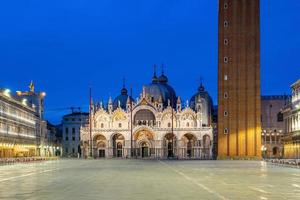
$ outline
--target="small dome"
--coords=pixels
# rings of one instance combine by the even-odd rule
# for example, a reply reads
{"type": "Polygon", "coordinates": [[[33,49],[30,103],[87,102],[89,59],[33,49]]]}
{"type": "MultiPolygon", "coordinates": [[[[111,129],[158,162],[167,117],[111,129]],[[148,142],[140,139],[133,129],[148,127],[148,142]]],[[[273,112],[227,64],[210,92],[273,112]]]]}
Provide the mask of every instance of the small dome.
{"type": "Polygon", "coordinates": [[[194,110],[196,110],[196,103],[202,99],[204,99],[206,104],[207,102],[210,108],[212,105],[212,100],[210,96],[206,90],[205,92],[205,88],[201,82],[201,84],[198,89],[198,92],[192,96],[192,98],[190,100],[190,108],[194,110]]]}
{"type": "Polygon", "coordinates": [[[165,84],[169,82],[168,81],[167,75],[166,77],[163,73],[159,78],[159,83],[165,84]]]}
{"type": "Polygon", "coordinates": [[[114,110],[118,108],[120,103],[120,107],[125,110],[126,110],[126,106],[128,98],[128,97],[131,98],[132,101],[134,101],[133,98],[129,97],[128,92],[129,91],[125,88],[125,84],[123,84],[123,88],[121,90],[121,94],[114,99],[113,104],[113,108],[114,110]]]}

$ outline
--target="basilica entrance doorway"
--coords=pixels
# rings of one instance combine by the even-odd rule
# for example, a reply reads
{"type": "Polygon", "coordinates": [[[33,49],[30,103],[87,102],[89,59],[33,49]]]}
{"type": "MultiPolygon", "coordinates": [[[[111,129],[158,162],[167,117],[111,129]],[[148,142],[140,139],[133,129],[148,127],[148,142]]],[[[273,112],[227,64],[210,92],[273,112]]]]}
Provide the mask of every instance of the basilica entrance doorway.
{"type": "Polygon", "coordinates": [[[99,152],[99,158],[105,158],[105,149],[100,149],[99,152]]]}
{"type": "Polygon", "coordinates": [[[145,142],[143,142],[141,146],[141,154],[142,158],[150,157],[149,156],[149,148],[147,143],[145,142]]]}
{"type": "Polygon", "coordinates": [[[197,140],[195,136],[192,134],[188,133],[184,135],[182,139],[183,145],[185,146],[185,150],[184,154],[183,154],[185,158],[191,158],[195,156],[195,151],[194,153],[195,147],[195,145],[197,140]]]}
{"type": "Polygon", "coordinates": [[[106,144],[107,142],[105,136],[100,134],[100,135],[95,136],[93,140],[94,145],[93,145],[94,147],[93,148],[95,149],[94,153],[93,153],[95,157],[104,158],[105,156],[106,144]]]}
{"type": "Polygon", "coordinates": [[[123,150],[122,145],[122,144],[123,143],[119,142],[117,144],[117,157],[122,157],[123,152],[122,148],[123,150]]]}
{"type": "Polygon", "coordinates": [[[116,133],[118,134],[113,135],[112,140],[113,153],[113,157],[123,157],[123,145],[125,141],[124,135],[116,133]]]}
{"type": "Polygon", "coordinates": [[[154,134],[148,130],[146,130],[144,129],[139,131],[134,134],[134,139],[136,143],[136,154],[134,154],[138,157],[144,158],[151,157],[151,155],[155,153],[154,144],[154,134]]]}

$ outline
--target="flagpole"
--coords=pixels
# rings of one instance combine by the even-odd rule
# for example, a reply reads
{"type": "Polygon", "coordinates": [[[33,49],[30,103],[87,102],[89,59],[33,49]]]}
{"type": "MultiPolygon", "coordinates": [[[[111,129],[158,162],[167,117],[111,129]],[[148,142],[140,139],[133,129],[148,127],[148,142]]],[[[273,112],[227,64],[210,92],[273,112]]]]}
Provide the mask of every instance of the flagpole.
{"type": "Polygon", "coordinates": [[[130,112],[131,122],[131,158],[133,158],[133,121],[132,123],[133,118],[133,114],[132,111],[133,113],[133,109],[132,94],[132,85],[130,88],[130,110],[131,114],[130,112]]]}
{"type": "Polygon", "coordinates": [[[89,125],[89,133],[90,145],[90,149],[89,156],[91,157],[93,156],[92,153],[93,155],[92,150],[93,152],[92,143],[92,88],[90,87],[89,95],[90,107],[90,115],[89,120],[90,118],[89,125]]]}

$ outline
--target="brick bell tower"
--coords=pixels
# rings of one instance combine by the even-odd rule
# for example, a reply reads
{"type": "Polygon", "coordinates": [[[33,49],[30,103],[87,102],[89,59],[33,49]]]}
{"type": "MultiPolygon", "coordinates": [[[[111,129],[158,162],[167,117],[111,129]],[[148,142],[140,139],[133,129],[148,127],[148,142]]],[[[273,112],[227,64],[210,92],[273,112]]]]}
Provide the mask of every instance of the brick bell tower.
{"type": "Polygon", "coordinates": [[[218,107],[218,159],[239,158],[261,158],[261,127],[260,76],[260,0],[219,0],[219,21],[218,25],[219,29],[218,38],[218,107]]]}

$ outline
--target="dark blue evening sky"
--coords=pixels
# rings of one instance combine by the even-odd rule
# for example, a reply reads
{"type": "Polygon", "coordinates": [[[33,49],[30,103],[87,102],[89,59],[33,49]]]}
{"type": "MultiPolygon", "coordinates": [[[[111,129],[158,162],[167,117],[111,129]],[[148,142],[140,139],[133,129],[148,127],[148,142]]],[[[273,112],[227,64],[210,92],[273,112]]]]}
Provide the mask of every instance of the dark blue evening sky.
{"type": "MultiPolygon", "coordinates": [[[[200,77],[204,78],[204,84],[216,103],[217,93],[217,20],[218,0],[89,0],[10,0],[0,2],[0,58],[1,74],[0,87],[6,87],[15,90],[26,90],[30,80],[34,80],[37,90],[42,90],[47,92],[46,102],[47,118],[56,123],[60,121],[61,116],[68,111],[58,109],[73,106],[88,106],[88,89],[91,84],[95,99],[107,101],[110,94],[114,97],[119,94],[122,83],[122,77],[126,77],[127,86],[133,84],[135,97],[141,92],[142,85],[150,82],[153,71],[153,64],[166,64],[165,71],[177,92],[184,100],[190,98],[197,89],[200,77]]],[[[262,94],[279,94],[290,93],[290,84],[300,78],[300,64],[299,60],[300,44],[300,0],[261,0],[261,68],[262,94]]]]}

